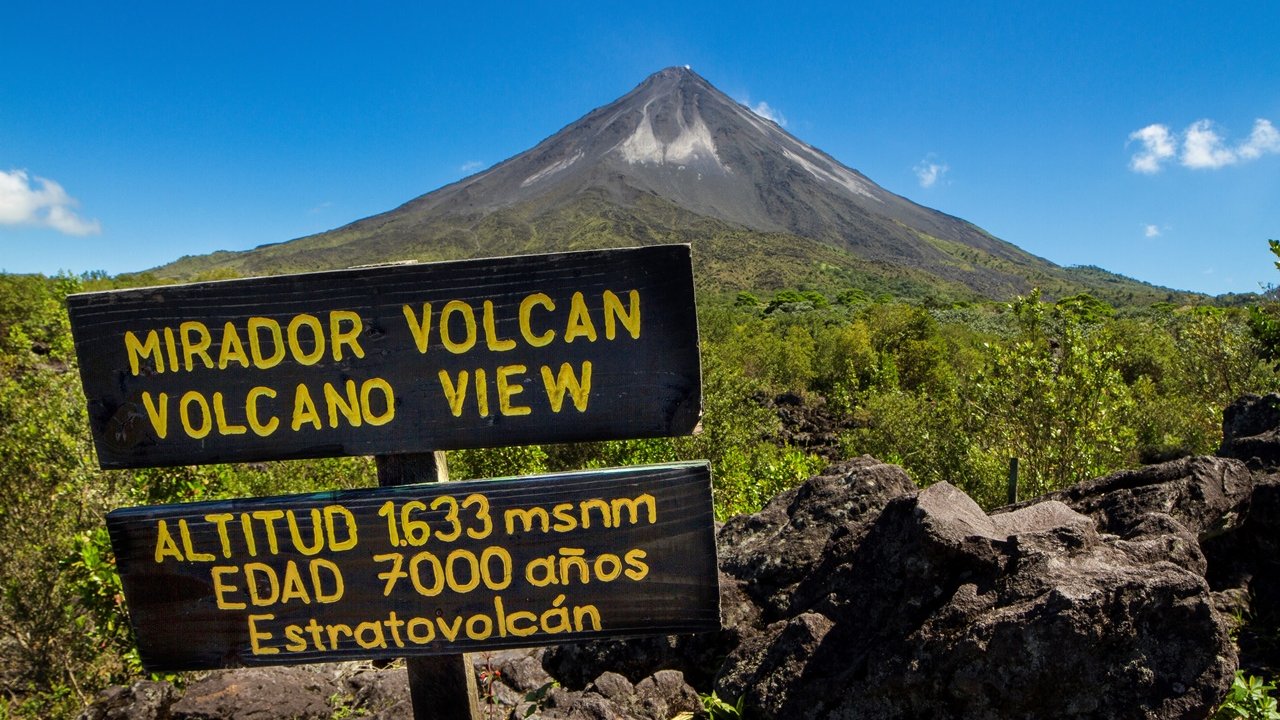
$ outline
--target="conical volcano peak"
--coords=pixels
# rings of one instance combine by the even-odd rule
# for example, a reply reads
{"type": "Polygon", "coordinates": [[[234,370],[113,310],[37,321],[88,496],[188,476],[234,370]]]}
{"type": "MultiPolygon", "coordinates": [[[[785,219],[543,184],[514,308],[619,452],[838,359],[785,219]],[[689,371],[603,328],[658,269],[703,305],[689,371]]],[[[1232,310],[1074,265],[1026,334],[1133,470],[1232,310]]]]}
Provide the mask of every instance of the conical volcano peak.
{"type": "MultiPolygon", "coordinates": [[[[296,257],[312,268],[413,257],[423,260],[664,242],[692,242],[728,264],[714,273],[749,284],[776,285],[782,276],[768,269],[789,261],[796,277],[817,267],[862,273],[866,264],[995,295],[1026,292],[1028,274],[1050,272],[1053,267],[957,218],[918,205],[891,192],[721,92],[687,66],[672,66],[651,74],[623,96],[586,114],[531,148],[484,171],[414,199],[393,210],[326,233],[248,253],[257,257],[296,257]],[[742,266],[749,248],[756,248],[752,267],[742,266]]],[[[255,259],[235,257],[234,262],[250,268],[255,259]]]]}

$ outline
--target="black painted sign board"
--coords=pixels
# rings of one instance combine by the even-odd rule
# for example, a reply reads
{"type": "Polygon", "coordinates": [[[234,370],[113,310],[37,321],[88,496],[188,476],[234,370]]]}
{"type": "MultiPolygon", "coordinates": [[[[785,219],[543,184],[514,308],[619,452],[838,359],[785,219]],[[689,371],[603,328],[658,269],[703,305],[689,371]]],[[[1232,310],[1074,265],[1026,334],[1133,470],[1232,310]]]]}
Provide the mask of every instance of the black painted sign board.
{"type": "Polygon", "coordinates": [[[98,459],[104,468],[267,460],[344,455],[376,455],[447,449],[677,435],[692,432],[701,414],[700,371],[689,245],[666,246],[392,266],[78,294],[67,300],[98,459]]]}
{"type": "Polygon", "coordinates": [[[416,485],[123,509],[109,513],[107,522],[145,668],[154,672],[455,653],[636,635],[702,632],[721,627],[709,466],[704,462],[598,470],[511,479],[416,485]]]}

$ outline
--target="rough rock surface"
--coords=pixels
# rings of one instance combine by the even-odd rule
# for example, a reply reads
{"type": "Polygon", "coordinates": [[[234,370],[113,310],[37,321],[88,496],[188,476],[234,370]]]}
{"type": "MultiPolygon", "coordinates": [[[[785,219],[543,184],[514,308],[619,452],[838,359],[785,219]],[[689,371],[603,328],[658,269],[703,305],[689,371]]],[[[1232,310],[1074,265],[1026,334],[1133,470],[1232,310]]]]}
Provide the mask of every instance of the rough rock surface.
{"type": "Polygon", "coordinates": [[[1169,562],[1141,563],[1098,533],[1092,520],[1055,501],[1046,502],[1003,515],[989,516],[962,492],[944,483],[890,502],[861,541],[842,553],[831,552],[797,592],[793,607],[805,609],[775,631],[744,646],[727,661],[716,684],[721,696],[746,696],[748,706],[771,718],[936,717],[977,718],[1038,717],[1204,717],[1230,682],[1236,662],[1225,627],[1214,612],[1207,586],[1201,577],[1169,562]]]}
{"type": "Polygon", "coordinates": [[[286,668],[255,668],[211,673],[189,686],[183,696],[169,709],[172,720],[265,720],[269,718],[328,719],[334,712],[328,699],[340,693],[340,685],[331,674],[313,668],[290,667],[286,668]]]}
{"type": "Polygon", "coordinates": [[[80,716],[81,720],[167,720],[170,716],[169,709],[178,695],[171,683],[143,680],[135,683],[131,686],[112,686],[103,691],[92,705],[87,708],[80,716]]]}
{"type": "Polygon", "coordinates": [[[1224,413],[1223,442],[1218,455],[1246,461],[1255,471],[1253,492],[1244,508],[1238,529],[1206,540],[1204,550],[1209,566],[1208,578],[1214,589],[1219,591],[1226,611],[1248,621],[1240,630],[1238,640],[1243,668],[1272,677],[1280,672],[1280,395],[1273,393],[1265,396],[1247,395],[1234,402],[1224,413]]]}
{"type": "Polygon", "coordinates": [[[1224,410],[1223,425],[1223,442],[1218,455],[1235,458],[1248,462],[1253,467],[1274,468],[1280,465],[1280,394],[1272,393],[1264,396],[1246,395],[1236,400],[1224,410]]]}

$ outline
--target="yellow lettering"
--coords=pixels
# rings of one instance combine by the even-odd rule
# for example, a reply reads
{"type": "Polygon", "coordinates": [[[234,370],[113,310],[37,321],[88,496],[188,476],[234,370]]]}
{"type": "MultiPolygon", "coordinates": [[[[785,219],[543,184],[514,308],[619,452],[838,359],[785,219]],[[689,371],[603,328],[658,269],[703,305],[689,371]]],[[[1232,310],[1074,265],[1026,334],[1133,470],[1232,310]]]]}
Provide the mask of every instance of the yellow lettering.
{"type": "Polygon", "coordinates": [[[198,391],[187,391],[180,400],[180,419],[186,433],[194,439],[201,439],[207,436],[213,427],[213,420],[208,403],[198,391]],[[190,407],[194,403],[199,405],[201,425],[195,428],[192,423],[190,407]]]}
{"type": "Polygon", "coordinates": [[[646,551],[639,549],[632,549],[626,553],[624,557],[626,562],[629,567],[625,570],[625,574],[634,581],[639,581],[644,579],[649,573],[649,566],[644,560],[647,556],[646,551]]]}
{"type": "Polygon", "coordinates": [[[388,647],[382,631],[382,626],[379,622],[367,621],[357,625],[354,636],[357,643],[361,648],[367,649],[382,648],[384,649],[388,647]],[[366,637],[366,633],[372,633],[371,637],[366,637]]]}
{"type": "Polygon", "coordinates": [[[144,391],[142,394],[143,403],[149,418],[157,435],[161,440],[167,437],[167,420],[168,398],[167,393],[159,393],[159,408],[156,407],[149,392],[144,391]]]}
{"type": "Polygon", "coordinates": [[[406,623],[406,634],[409,640],[416,644],[426,644],[432,642],[435,637],[434,627],[428,618],[414,617],[406,623]],[[415,630],[415,628],[425,627],[425,634],[418,634],[415,630]]]}
{"type": "Polygon", "coordinates": [[[485,369],[477,369],[475,372],[475,387],[477,399],[477,409],[481,417],[488,417],[490,413],[487,392],[487,381],[485,369]]]}
{"type": "Polygon", "coordinates": [[[285,345],[280,324],[273,319],[262,317],[251,317],[247,322],[251,354],[253,365],[260,369],[268,369],[277,365],[282,361],[285,355],[285,345]],[[263,343],[261,331],[266,330],[269,336],[273,353],[269,356],[263,355],[263,343]]]}
{"type": "Polygon", "coordinates": [[[166,326],[163,330],[166,352],[168,358],[169,368],[170,371],[176,372],[179,368],[177,350],[173,329],[166,326]]]}
{"type": "Polygon", "coordinates": [[[323,328],[320,322],[315,316],[308,314],[300,314],[292,318],[288,326],[288,346],[295,360],[305,366],[315,365],[325,355],[325,342],[323,328]],[[311,330],[313,346],[311,353],[303,353],[298,333],[303,326],[311,330]]]}
{"type": "Polygon", "coordinates": [[[271,567],[263,563],[255,563],[244,564],[244,572],[250,600],[252,604],[259,607],[274,604],[279,598],[280,588],[277,574],[271,567]],[[265,596],[261,594],[261,586],[255,575],[260,573],[265,578],[270,589],[270,593],[265,596]]]}
{"type": "Polygon", "coordinates": [[[343,345],[349,347],[353,355],[358,358],[364,358],[366,354],[359,343],[359,336],[363,329],[362,320],[358,314],[351,311],[337,310],[331,312],[329,317],[330,333],[332,337],[332,356],[335,361],[341,361],[343,357],[343,345]],[[344,322],[350,323],[351,327],[346,330],[342,330],[340,325],[344,322]]]}
{"type": "Polygon", "coordinates": [[[590,509],[595,508],[600,510],[602,515],[603,525],[606,528],[611,527],[611,512],[608,503],[600,499],[588,499],[580,502],[581,522],[582,529],[588,529],[591,527],[590,518],[590,509]]]}
{"type": "Polygon", "coordinates": [[[260,640],[267,640],[273,637],[271,633],[257,631],[256,623],[259,621],[267,621],[276,619],[273,614],[250,614],[248,617],[248,626],[251,645],[252,653],[256,655],[277,654],[280,649],[273,647],[265,647],[260,644],[260,640]]]}
{"type": "Polygon", "coordinates": [[[622,522],[621,512],[624,508],[628,511],[630,524],[637,524],[639,520],[639,509],[642,504],[647,509],[648,524],[655,524],[657,520],[656,500],[651,494],[645,493],[633,499],[623,498],[612,499],[610,504],[612,509],[613,523],[614,527],[620,527],[622,522]]]}
{"type": "Polygon", "coordinates": [[[231,558],[231,551],[229,534],[227,530],[227,523],[231,521],[234,516],[229,513],[215,513],[205,515],[203,519],[207,522],[215,523],[219,537],[223,558],[231,558]]]}
{"type": "Polygon", "coordinates": [[[154,557],[156,563],[162,563],[165,557],[172,557],[179,561],[185,560],[174,539],[168,528],[165,520],[162,519],[158,521],[157,530],[157,539],[154,557]]]}
{"type": "Polygon", "coordinates": [[[214,401],[213,406],[218,431],[220,435],[233,435],[244,434],[246,431],[246,427],[242,425],[232,425],[227,423],[224,405],[223,396],[221,392],[215,392],[213,396],[214,401]]]}
{"type": "Polygon", "coordinates": [[[469,376],[468,370],[459,371],[458,381],[456,386],[448,372],[442,369],[437,373],[441,383],[442,389],[449,404],[451,412],[455,417],[460,417],[463,410],[469,376]]]}
{"type": "Polygon", "coordinates": [[[210,562],[214,560],[214,555],[195,551],[193,545],[193,541],[186,519],[180,519],[178,525],[187,561],[200,562],[210,562]]]}
{"type": "Polygon", "coordinates": [[[358,543],[356,521],[354,516],[348,509],[341,505],[328,505],[323,510],[326,522],[329,549],[333,552],[340,552],[354,548],[358,543]],[[347,537],[340,542],[336,536],[336,520],[340,515],[347,530],[347,537]]]}
{"type": "Polygon", "coordinates": [[[312,545],[309,547],[305,545],[296,515],[296,511],[291,509],[286,513],[288,526],[294,546],[303,556],[312,556],[318,554],[323,548],[323,537],[321,523],[321,511],[317,508],[311,508],[312,545]]]}
{"type": "Polygon", "coordinates": [[[581,381],[574,373],[573,366],[569,362],[562,363],[557,376],[553,376],[550,367],[542,366],[541,373],[549,402],[553,413],[559,413],[562,407],[565,393],[569,392],[575,408],[580,412],[586,412],[591,385],[592,362],[584,361],[581,367],[581,381]]]}
{"type": "Polygon", "coordinates": [[[602,630],[601,619],[598,609],[593,605],[584,605],[582,606],[575,606],[573,612],[575,632],[583,632],[585,629],[583,619],[589,617],[592,625],[591,629],[597,631],[602,630]]]}
{"type": "Polygon", "coordinates": [[[295,561],[290,560],[286,565],[283,582],[283,586],[279,601],[282,604],[286,604],[292,599],[299,600],[305,604],[311,604],[311,599],[303,583],[295,561]]]}
{"type": "Polygon", "coordinates": [[[151,330],[146,333],[146,342],[140,342],[133,331],[126,331],[124,339],[130,366],[131,374],[135,376],[139,375],[141,359],[145,357],[152,357],[156,373],[164,373],[165,369],[159,336],[155,330],[151,330]]]}
{"type": "Polygon", "coordinates": [[[262,423],[259,418],[257,401],[260,397],[275,398],[277,393],[268,387],[256,386],[249,391],[246,398],[246,410],[247,420],[251,429],[258,435],[264,437],[271,435],[277,428],[279,424],[279,419],[272,416],[266,424],[262,423]]]}
{"type": "Polygon", "coordinates": [[[223,575],[239,573],[239,569],[235,566],[215,566],[211,568],[211,573],[217,608],[224,610],[239,610],[248,607],[242,602],[233,602],[226,600],[225,593],[237,593],[239,588],[223,582],[223,575]]]}
{"type": "Polygon", "coordinates": [[[271,554],[274,555],[279,553],[278,540],[274,524],[275,521],[284,517],[284,510],[273,509],[271,510],[261,510],[252,512],[252,517],[262,521],[266,528],[269,549],[271,554]]]}
{"type": "Polygon", "coordinates": [[[300,652],[307,649],[307,644],[302,634],[302,628],[297,625],[289,625],[285,627],[284,633],[289,642],[286,642],[285,649],[290,652],[300,652]]]}
{"type": "Polygon", "coordinates": [[[212,342],[210,334],[204,324],[197,321],[187,321],[180,324],[180,329],[183,357],[183,366],[188,373],[193,370],[195,357],[198,355],[206,368],[211,369],[215,366],[212,359],[207,352],[212,342]],[[198,335],[198,340],[193,342],[190,337],[193,332],[198,335]]]}
{"type": "Polygon", "coordinates": [[[641,328],[640,300],[638,290],[629,290],[629,304],[624,316],[623,305],[618,296],[611,291],[606,290],[603,295],[605,330],[605,337],[609,340],[614,340],[616,335],[615,321],[619,321],[629,333],[633,339],[639,339],[641,328]]]}
{"type": "Polygon", "coordinates": [[[402,310],[419,352],[425,354],[428,348],[430,331],[430,322],[432,310],[431,303],[423,303],[422,310],[422,319],[419,321],[412,307],[406,304],[402,306],[402,310]]]}
{"type": "Polygon", "coordinates": [[[529,636],[537,632],[537,617],[534,613],[526,611],[518,611],[507,614],[507,631],[511,634],[518,637],[524,637],[529,636]],[[529,624],[525,627],[517,627],[517,621],[527,621],[529,624]]]}
{"type": "MultiPolygon", "coordinates": [[[[333,562],[324,558],[315,558],[310,561],[310,572],[315,593],[315,601],[322,604],[334,603],[341,600],[345,592],[345,585],[343,576],[338,566],[333,562]],[[333,587],[332,592],[326,592],[324,585],[321,580],[321,569],[328,571],[333,587]]],[[[351,540],[354,544],[354,528],[351,540]]]]}
{"type": "Polygon", "coordinates": [[[514,508],[506,510],[504,515],[507,535],[515,534],[515,520],[521,520],[523,527],[523,532],[531,532],[537,523],[541,528],[541,532],[547,532],[550,523],[550,519],[546,510],[540,507],[533,507],[528,509],[514,508]]]}
{"type": "Polygon", "coordinates": [[[497,352],[510,350],[516,348],[516,342],[510,338],[502,339],[497,336],[493,301],[485,300],[483,304],[483,323],[488,350],[497,352]]]}
{"type": "Polygon", "coordinates": [[[530,322],[532,309],[535,305],[542,306],[548,311],[554,311],[556,305],[546,294],[536,293],[525,297],[521,302],[519,310],[519,325],[522,336],[528,344],[534,347],[542,347],[548,345],[554,340],[555,334],[554,330],[548,330],[540,335],[535,335],[532,330],[530,322]]]}
{"type": "Polygon", "coordinates": [[[393,389],[386,380],[379,378],[372,378],[361,383],[360,400],[363,421],[373,426],[383,426],[395,418],[395,402],[393,389]],[[374,414],[371,409],[371,396],[374,390],[380,391],[383,396],[385,408],[381,414],[374,414]]]}
{"type": "Polygon", "coordinates": [[[467,352],[475,345],[477,338],[477,327],[474,312],[470,305],[460,300],[452,300],[446,304],[440,315],[440,334],[441,342],[448,351],[455,354],[461,354],[467,352]],[[450,328],[450,316],[455,313],[460,314],[464,320],[466,334],[463,342],[454,342],[450,328]]]}
{"type": "Polygon", "coordinates": [[[562,503],[555,505],[552,509],[552,513],[557,522],[553,527],[555,531],[560,533],[567,532],[577,529],[578,525],[577,519],[572,513],[573,505],[570,503],[562,503]]]}
{"type": "Polygon", "coordinates": [[[311,423],[314,430],[320,430],[322,426],[318,411],[305,385],[300,383],[296,389],[295,399],[291,425],[293,431],[298,431],[304,423],[311,423]]]}
{"type": "Polygon", "coordinates": [[[527,368],[523,365],[509,365],[498,367],[496,374],[496,382],[499,398],[499,408],[502,415],[509,416],[523,416],[531,413],[531,408],[527,406],[516,406],[511,404],[511,397],[524,391],[524,387],[519,384],[509,384],[507,379],[511,376],[525,373],[527,368]]]}
{"type": "Polygon", "coordinates": [[[328,409],[329,427],[338,428],[338,414],[342,414],[350,425],[354,427],[360,427],[362,423],[361,407],[357,397],[357,390],[354,380],[348,379],[345,384],[345,399],[331,383],[325,383],[324,388],[325,403],[328,409]]]}
{"type": "Polygon", "coordinates": [[[227,322],[224,326],[218,363],[218,369],[226,369],[232,361],[238,362],[243,369],[249,367],[249,359],[245,352],[243,343],[239,336],[236,328],[232,322],[227,322]]]}
{"type": "Polygon", "coordinates": [[[566,343],[570,343],[578,337],[585,337],[591,342],[596,342],[597,334],[586,305],[582,292],[575,292],[572,297],[569,318],[565,332],[564,339],[566,343]]]}

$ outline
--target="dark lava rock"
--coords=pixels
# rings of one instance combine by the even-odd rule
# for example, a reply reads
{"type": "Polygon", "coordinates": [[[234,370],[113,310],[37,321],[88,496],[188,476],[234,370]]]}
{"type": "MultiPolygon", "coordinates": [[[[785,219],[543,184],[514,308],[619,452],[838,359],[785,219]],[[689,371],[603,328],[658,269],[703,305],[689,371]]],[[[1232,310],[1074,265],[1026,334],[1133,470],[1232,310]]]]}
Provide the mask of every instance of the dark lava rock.
{"type": "Polygon", "coordinates": [[[1073,486],[1012,507],[1023,507],[1046,500],[1058,500],[1096,520],[1101,531],[1125,537],[1134,537],[1142,534],[1137,528],[1153,514],[1167,515],[1200,540],[1222,533],[1238,526],[1253,490],[1253,475],[1245,464],[1235,459],[1212,457],[1190,457],[1135,470],[1123,471],[1073,486]]]}
{"type": "Polygon", "coordinates": [[[292,718],[301,720],[330,718],[335,713],[329,699],[342,693],[342,687],[331,674],[301,667],[251,668],[212,673],[188,687],[182,698],[171,707],[171,717],[175,720],[266,720],[276,718],[292,718]]]}
{"type": "Polygon", "coordinates": [[[112,686],[101,692],[98,696],[79,716],[79,720],[167,720],[170,716],[169,708],[176,698],[177,692],[171,683],[141,680],[128,687],[120,686],[112,686]]]}
{"type": "Polygon", "coordinates": [[[1224,457],[1236,458],[1248,462],[1252,468],[1274,469],[1280,466],[1280,394],[1271,393],[1265,396],[1245,395],[1238,399],[1225,409],[1223,420],[1223,441],[1218,454],[1224,457]]]}
{"type": "Polygon", "coordinates": [[[828,545],[835,538],[858,537],[892,499],[917,491],[918,487],[900,467],[883,463],[867,455],[856,459],[835,464],[796,488],[779,494],[757,513],[735,517],[725,523],[717,536],[721,567],[724,572],[742,581],[749,596],[764,609],[766,618],[771,621],[780,618],[790,606],[795,587],[821,563],[828,545]]]}
{"type": "Polygon", "coordinates": [[[723,698],[744,695],[753,714],[770,718],[813,718],[1206,717],[1230,684],[1235,667],[1234,651],[1203,578],[1170,562],[1142,563],[1098,533],[1092,520],[1053,500],[991,518],[958,489],[944,483],[891,502],[858,544],[845,554],[829,554],[798,590],[797,604],[808,608],[738,650],[723,666],[716,689],[723,698]]]}
{"type": "Polygon", "coordinates": [[[832,540],[859,536],[891,499],[919,490],[902,469],[865,456],[833,465],[798,487],[778,495],[758,513],[735,517],[723,525],[717,535],[720,565],[722,631],[700,635],[599,641],[550,648],[542,660],[548,672],[570,688],[582,688],[603,672],[616,672],[635,682],[662,669],[680,670],[696,687],[708,687],[725,656],[772,621],[784,616],[797,585],[818,565],[832,540]]]}

